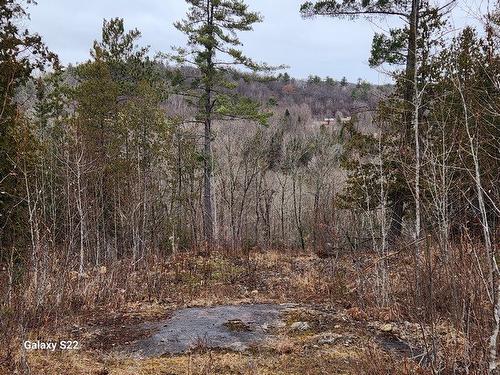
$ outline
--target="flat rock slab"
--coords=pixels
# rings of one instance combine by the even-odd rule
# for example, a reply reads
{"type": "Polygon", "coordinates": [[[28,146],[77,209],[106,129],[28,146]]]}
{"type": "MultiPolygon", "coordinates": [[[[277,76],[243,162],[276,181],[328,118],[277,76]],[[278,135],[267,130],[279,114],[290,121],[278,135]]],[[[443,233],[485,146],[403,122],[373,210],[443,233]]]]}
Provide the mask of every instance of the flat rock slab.
{"type": "Polygon", "coordinates": [[[169,354],[179,354],[195,348],[214,348],[244,351],[272,335],[267,332],[269,328],[283,326],[280,316],[283,310],[294,306],[285,304],[252,304],[250,305],[230,305],[201,308],[188,308],[175,311],[169,319],[147,326],[152,331],[152,335],[133,344],[129,351],[137,355],[145,357],[151,357],[169,354]]]}

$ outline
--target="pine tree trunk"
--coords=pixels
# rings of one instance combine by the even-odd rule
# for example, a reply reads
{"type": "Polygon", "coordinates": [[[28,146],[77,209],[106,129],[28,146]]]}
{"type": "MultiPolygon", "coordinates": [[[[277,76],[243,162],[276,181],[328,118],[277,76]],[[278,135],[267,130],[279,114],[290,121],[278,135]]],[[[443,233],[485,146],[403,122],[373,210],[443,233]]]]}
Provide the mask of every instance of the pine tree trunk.
{"type": "Polygon", "coordinates": [[[213,223],[212,190],[212,165],[211,161],[212,157],[211,142],[211,124],[210,113],[207,112],[207,118],[205,119],[204,138],[204,182],[203,205],[203,215],[204,235],[206,243],[210,246],[213,241],[213,223]]]}
{"type": "MultiPolygon", "coordinates": [[[[412,0],[412,9],[409,18],[409,34],[408,49],[406,61],[404,97],[405,105],[408,108],[403,115],[403,121],[405,125],[404,134],[402,142],[403,148],[410,136],[412,127],[412,115],[411,104],[413,101],[414,89],[413,84],[416,67],[417,29],[419,12],[419,0],[412,0]]],[[[404,192],[402,187],[399,187],[389,195],[393,204],[391,214],[391,222],[389,232],[388,240],[392,243],[400,237],[402,228],[402,223],[404,212],[404,192]]]]}
{"type": "MultiPolygon", "coordinates": [[[[212,59],[213,53],[212,48],[207,48],[206,52],[207,60],[206,58],[207,69],[205,78],[207,82],[205,85],[204,122],[204,176],[203,199],[203,224],[205,245],[211,248],[213,244],[214,236],[213,216],[212,197],[212,157],[211,136],[212,114],[212,83],[215,73],[215,67],[212,59]]],[[[206,8],[207,24],[212,33],[213,19],[213,5],[211,0],[207,0],[206,8]]]]}

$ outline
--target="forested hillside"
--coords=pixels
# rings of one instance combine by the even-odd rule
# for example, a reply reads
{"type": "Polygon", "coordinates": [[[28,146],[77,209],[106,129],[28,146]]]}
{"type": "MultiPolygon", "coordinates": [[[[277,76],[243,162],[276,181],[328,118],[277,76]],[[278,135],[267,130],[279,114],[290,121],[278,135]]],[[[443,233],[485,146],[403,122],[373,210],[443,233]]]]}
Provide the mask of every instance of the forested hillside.
{"type": "MultiPolygon", "coordinates": [[[[52,201],[52,215],[41,220],[54,229],[51,241],[73,241],[70,247],[95,248],[80,259],[82,270],[85,257],[99,264],[109,258],[128,254],[143,257],[145,248],[167,252],[200,246],[203,241],[201,196],[203,165],[200,143],[203,132],[197,124],[197,111],[189,96],[182,92],[183,80],[200,74],[199,70],[182,65],[177,67],[148,57],[145,50],[138,47],[140,32],[125,30],[122,18],[104,22],[102,42],[95,43],[92,60],[78,66],[49,72],[29,81],[16,92],[15,99],[31,125],[28,148],[40,147],[40,159],[34,160],[27,184],[40,180],[52,191],[51,197],[32,198],[52,201]],[[73,242],[76,234],[84,239],[83,243],[73,242]],[[121,53],[114,52],[113,42],[119,44],[121,53]],[[70,225],[69,217],[81,217],[70,225]]],[[[322,202],[332,201],[345,182],[339,163],[349,125],[356,123],[356,127],[373,133],[372,114],[379,100],[390,94],[391,86],[379,87],[362,81],[352,84],[312,76],[307,80],[296,80],[285,74],[269,75],[243,74],[231,69],[223,73],[230,91],[261,111],[258,118],[247,119],[245,112],[226,119],[218,119],[213,123],[214,209],[217,213],[218,246],[234,248],[282,246],[306,249],[306,236],[316,243],[319,239],[319,218],[310,217],[322,202]]],[[[44,189],[34,189],[36,194],[44,194],[44,189]]]]}
{"type": "Polygon", "coordinates": [[[39,35],[22,29],[29,17],[22,2],[7,0],[0,4],[0,345],[0,372],[25,374],[60,373],[128,374],[140,367],[144,373],[249,373],[496,374],[500,309],[500,272],[497,264],[500,232],[500,18],[498,3],[477,21],[448,37],[452,2],[444,6],[426,1],[321,1],[304,3],[299,11],[305,19],[323,16],[332,18],[401,17],[405,26],[375,35],[369,63],[374,67],[391,67],[393,84],[379,86],[360,79],[352,84],[342,77],[291,78],[285,66],[270,66],[244,54],[238,36],[263,19],[242,1],[188,0],[189,12],[175,27],[187,37],[187,44],[158,54],[144,46],[140,31],[119,17],[103,21],[101,37],[92,44],[88,61],[64,67],[39,35]],[[242,348],[237,370],[224,365],[225,357],[207,343],[197,342],[195,350],[161,362],[138,362],[126,368],[106,354],[113,348],[145,337],[127,326],[165,317],[182,306],[215,306],[241,303],[294,303],[301,306],[271,333],[281,338],[277,345],[253,352],[242,348]],[[23,350],[23,340],[46,337],[53,329],[60,338],[69,335],[83,343],[84,350],[58,357],[23,350]],[[394,354],[394,341],[408,346],[394,354]],[[339,348],[353,348],[340,359],[339,348]],[[92,360],[91,350],[99,352],[99,360],[92,360]],[[309,359],[317,355],[317,368],[309,359]]]}

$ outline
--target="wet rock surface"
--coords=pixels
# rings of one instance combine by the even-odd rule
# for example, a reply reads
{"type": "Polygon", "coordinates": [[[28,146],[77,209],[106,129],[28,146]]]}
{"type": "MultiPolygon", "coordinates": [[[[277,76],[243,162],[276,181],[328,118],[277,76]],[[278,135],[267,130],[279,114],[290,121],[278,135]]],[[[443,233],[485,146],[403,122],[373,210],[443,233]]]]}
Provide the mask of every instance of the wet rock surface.
{"type": "Polygon", "coordinates": [[[280,318],[282,312],[287,309],[289,305],[269,304],[253,304],[251,305],[233,305],[202,308],[188,308],[175,311],[169,319],[148,325],[148,329],[152,332],[151,336],[136,342],[129,347],[128,351],[140,356],[149,357],[170,354],[179,354],[194,349],[213,348],[240,351],[248,350],[252,345],[256,345],[272,335],[269,331],[269,327],[277,327],[283,324],[280,318]]]}
{"type": "Polygon", "coordinates": [[[176,355],[198,350],[216,349],[240,352],[245,352],[252,348],[269,348],[281,352],[292,341],[296,339],[294,346],[298,347],[311,344],[315,348],[334,346],[350,347],[360,341],[362,337],[374,339],[380,348],[401,357],[410,358],[418,362],[424,360],[423,351],[395,334],[396,330],[392,324],[386,323],[369,324],[363,328],[363,324],[347,319],[342,312],[333,310],[327,311],[294,304],[243,304],[241,305],[222,305],[211,307],[191,307],[174,311],[168,319],[135,326],[146,335],[129,344],[125,343],[119,350],[138,357],[155,357],[169,355],[176,355]]]}

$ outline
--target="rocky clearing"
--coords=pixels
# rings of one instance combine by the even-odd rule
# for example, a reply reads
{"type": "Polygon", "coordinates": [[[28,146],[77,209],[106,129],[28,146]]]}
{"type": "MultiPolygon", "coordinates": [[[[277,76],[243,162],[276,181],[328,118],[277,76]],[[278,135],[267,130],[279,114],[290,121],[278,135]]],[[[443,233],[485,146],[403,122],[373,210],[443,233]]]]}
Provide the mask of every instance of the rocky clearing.
{"type": "MultiPolygon", "coordinates": [[[[271,253],[257,254],[250,259],[216,257],[204,258],[175,258],[146,272],[128,273],[106,302],[91,309],[64,316],[26,334],[26,339],[79,340],[80,350],[62,351],[19,351],[18,362],[24,359],[32,374],[56,375],[77,374],[99,375],[268,374],[426,374],[431,372],[427,365],[430,343],[426,341],[431,327],[414,322],[406,311],[358,305],[356,295],[356,282],[344,276],[352,263],[345,261],[322,260],[315,257],[291,257],[271,253]],[[148,282],[152,282],[150,301],[140,300],[139,295],[128,293],[140,285],[149,288],[148,282]]],[[[446,323],[434,326],[434,337],[439,337],[441,347],[460,347],[462,340],[446,323]]],[[[107,282],[110,275],[103,274],[103,270],[96,270],[95,275],[89,274],[85,282],[98,288],[100,281],[107,282]]]]}
{"type": "Polygon", "coordinates": [[[380,363],[369,363],[373,360],[386,362],[386,367],[396,372],[404,367],[416,368],[418,363],[425,359],[417,341],[412,342],[412,327],[409,323],[401,327],[393,323],[364,321],[356,309],[338,311],[327,306],[319,306],[291,304],[265,304],[255,303],[206,307],[189,307],[182,309],[161,312],[160,306],[136,305],[136,312],[120,313],[79,326],[74,325],[69,333],[83,344],[80,351],[47,353],[39,352],[29,354],[34,371],[45,369],[45,374],[63,374],[70,373],[103,375],[108,374],[277,374],[351,374],[370,373],[370,364],[379,367],[380,363]]]}

